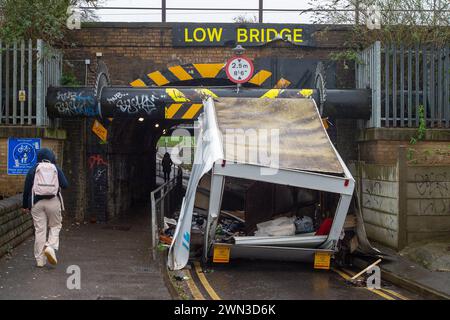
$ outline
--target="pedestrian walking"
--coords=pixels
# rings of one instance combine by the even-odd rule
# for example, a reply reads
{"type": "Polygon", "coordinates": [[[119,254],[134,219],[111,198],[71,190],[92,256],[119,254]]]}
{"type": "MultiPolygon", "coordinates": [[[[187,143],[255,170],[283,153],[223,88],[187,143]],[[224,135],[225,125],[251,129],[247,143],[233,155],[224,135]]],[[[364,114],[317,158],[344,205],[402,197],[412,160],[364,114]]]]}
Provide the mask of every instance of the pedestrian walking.
{"type": "Polygon", "coordinates": [[[31,210],[35,231],[34,255],[38,267],[44,267],[47,261],[53,265],[57,264],[56,252],[59,248],[59,235],[62,225],[62,217],[61,212],[64,208],[63,202],[60,190],[68,187],[68,183],[64,174],[60,168],[56,166],[56,158],[52,150],[45,148],[41,148],[37,154],[37,164],[29,170],[27,174],[24,186],[23,199],[23,211],[28,214],[31,210]],[[47,230],[49,230],[47,239],[47,230]]]}
{"type": "Polygon", "coordinates": [[[173,163],[171,159],[170,154],[167,152],[166,152],[163,157],[162,162],[163,171],[164,175],[164,180],[165,182],[169,180],[170,180],[170,174],[173,163]]]}

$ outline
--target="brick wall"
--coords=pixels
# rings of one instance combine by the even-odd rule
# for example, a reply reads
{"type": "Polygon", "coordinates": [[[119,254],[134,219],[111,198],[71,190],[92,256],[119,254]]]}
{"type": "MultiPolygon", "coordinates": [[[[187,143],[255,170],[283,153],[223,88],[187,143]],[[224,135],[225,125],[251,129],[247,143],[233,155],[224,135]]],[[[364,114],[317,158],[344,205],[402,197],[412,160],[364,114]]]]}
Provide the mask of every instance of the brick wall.
{"type": "Polygon", "coordinates": [[[6,199],[0,200],[0,257],[10,252],[14,248],[33,234],[33,224],[31,214],[23,214],[21,210],[22,198],[22,194],[17,195],[13,196],[6,199]]]}
{"type": "Polygon", "coordinates": [[[430,165],[435,164],[446,165],[450,164],[450,133],[448,130],[434,129],[427,129],[424,140],[413,144],[409,143],[411,138],[417,135],[416,129],[402,128],[382,128],[378,129],[368,129],[361,135],[359,140],[360,156],[362,161],[380,164],[391,164],[396,163],[398,156],[397,151],[399,146],[405,146],[408,153],[408,161],[413,165],[422,164],[430,165]]]}
{"type": "MultiPolygon", "coordinates": [[[[139,23],[135,24],[131,23],[94,23],[82,25],[82,29],[70,32],[68,40],[77,46],[65,48],[65,60],[79,60],[90,59],[94,63],[96,59],[96,52],[102,52],[102,58],[108,66],[114,85],[127,85],[132,81],[152,71],[163,69],[169,66],[190,63],[216,63],[225,62],[232,54],[230,47],[172,47],[172,24],[139,23]]],[[[302,47],[280,42],[276,42],[260,47],[247,47],[246,55],[253,59],[270,56],[301,59],[307,58],[318,59],[329,59],[329,53],[343,49],[347,34],[345,30],[332,30],[325,36],[317,36],[316,41],[317,45],[313,47],[302,47]]],[[[354,70],[344,68],[343,64],[338,64],[338,86],[343,87],[353,86],[354,70]]],[[[75,71],[79,79],[84,83],[84,68],[77,68],[75,71]]],[[[92,70],[96,69],[94,64],[92,70]]]]}
{"type": "Polygon", "coordinates": [[[83,220],[85,216],[86,206],[86,172],[87,168],[86,155],[86,120],[77,120],[63,119],[63,127],[68,131],[67,139],[64,145],[64,149],[63,153],[64,157],[64,161],[63,165],[65,173],[69,182],[69,187],[63,194],[65,205],[65,209],[69,216],[79,220],[83,220]]]}

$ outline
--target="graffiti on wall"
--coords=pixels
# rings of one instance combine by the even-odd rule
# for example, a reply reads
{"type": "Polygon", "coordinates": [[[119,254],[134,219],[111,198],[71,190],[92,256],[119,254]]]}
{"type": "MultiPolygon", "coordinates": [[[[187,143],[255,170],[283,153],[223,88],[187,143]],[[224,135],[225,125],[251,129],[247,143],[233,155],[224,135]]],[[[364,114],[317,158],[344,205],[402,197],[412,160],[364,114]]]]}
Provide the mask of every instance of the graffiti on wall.
{"type": "Polygon", "coordinates": [[[103,155],[99,154],[93,154],[88,157],[88,173],[90,184],[89,208],[91,214],[96,216],[96,220],[102,222],[106,221],[107,196],[108,188],[108,163],[105,159],[103,155]]]}
{"type": "Polygon", "coordinates": [[[442,173],[437,173],[432,172],[424,174],[415,174],[416,188],[419,194],[423,196],[433,196],[450,197],[449,186],[449,179],[446,172],[442,173]]]}

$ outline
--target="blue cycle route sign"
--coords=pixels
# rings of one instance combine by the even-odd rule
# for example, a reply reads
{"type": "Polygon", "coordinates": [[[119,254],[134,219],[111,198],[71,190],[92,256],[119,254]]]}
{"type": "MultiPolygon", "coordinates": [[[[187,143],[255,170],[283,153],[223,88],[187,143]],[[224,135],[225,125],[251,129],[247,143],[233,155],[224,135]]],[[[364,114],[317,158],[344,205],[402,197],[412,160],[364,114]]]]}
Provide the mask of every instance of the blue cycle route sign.
{"type": "Polygon", "coordinates": [[[35,165],[37,160],[37,152],[41,146],[41,139],[37,138],[8,138],[8,163],[7,170],[8,175],[26,175],[29,169],[35,165]]]}

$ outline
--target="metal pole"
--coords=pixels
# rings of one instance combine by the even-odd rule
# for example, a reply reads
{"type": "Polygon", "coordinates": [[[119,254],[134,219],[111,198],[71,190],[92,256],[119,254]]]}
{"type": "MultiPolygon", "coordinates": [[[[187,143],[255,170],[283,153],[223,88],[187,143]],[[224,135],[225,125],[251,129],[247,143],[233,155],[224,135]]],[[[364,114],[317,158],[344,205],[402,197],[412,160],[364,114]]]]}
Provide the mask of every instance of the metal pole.
{"type": "Polygon", "coordinates": [[[36,79],[36,124],[38,127],[44,125],[43,112],[44,106],[43,99],[42,94],[43,96],[43,42],[40,38],[37,41],[37,56],[36,79]]]}
{"type": "Polygon", "coordinates": [[[259,0],[259,5],[258,9],[259,17],[258,21],[259,23],[263,23],[263,11],[264,13],[263,5],[264,0],[263,2],[263,0],[259,0]]]}
{"type": "Polygon", "coordinates": [[[32,79],[32,62],[33,64],[32,56],[33,46],[32,41],[33,40],[29,39],[28,46],[28,124],[31,125],[32,123],[32,100],[33,96],[32,79]]]}
{"type": "Polygon", "coordinates": [[[166,4],[166,0],[161,0],[161,16],[162,22],[166,22],[166,15],[167,11],[166,4]]]}
{"type": "Polygon", "coordinates": [[[3,53],[2,51],[3,47],[1,39],[0,41],[0,124],[2,123],[3,111],[3,97],[2,92],[3,94],[3,81],[2,77],[3,73],[3,64],[2,57],[3,53]]]}
{"type": "Polygon", "coordinates": [[[12,91],[13,97],[13,124],[17,124],[17,62],[17,48],[17,42],[15,41],[13,45],[13,93],[12,91]]]}

